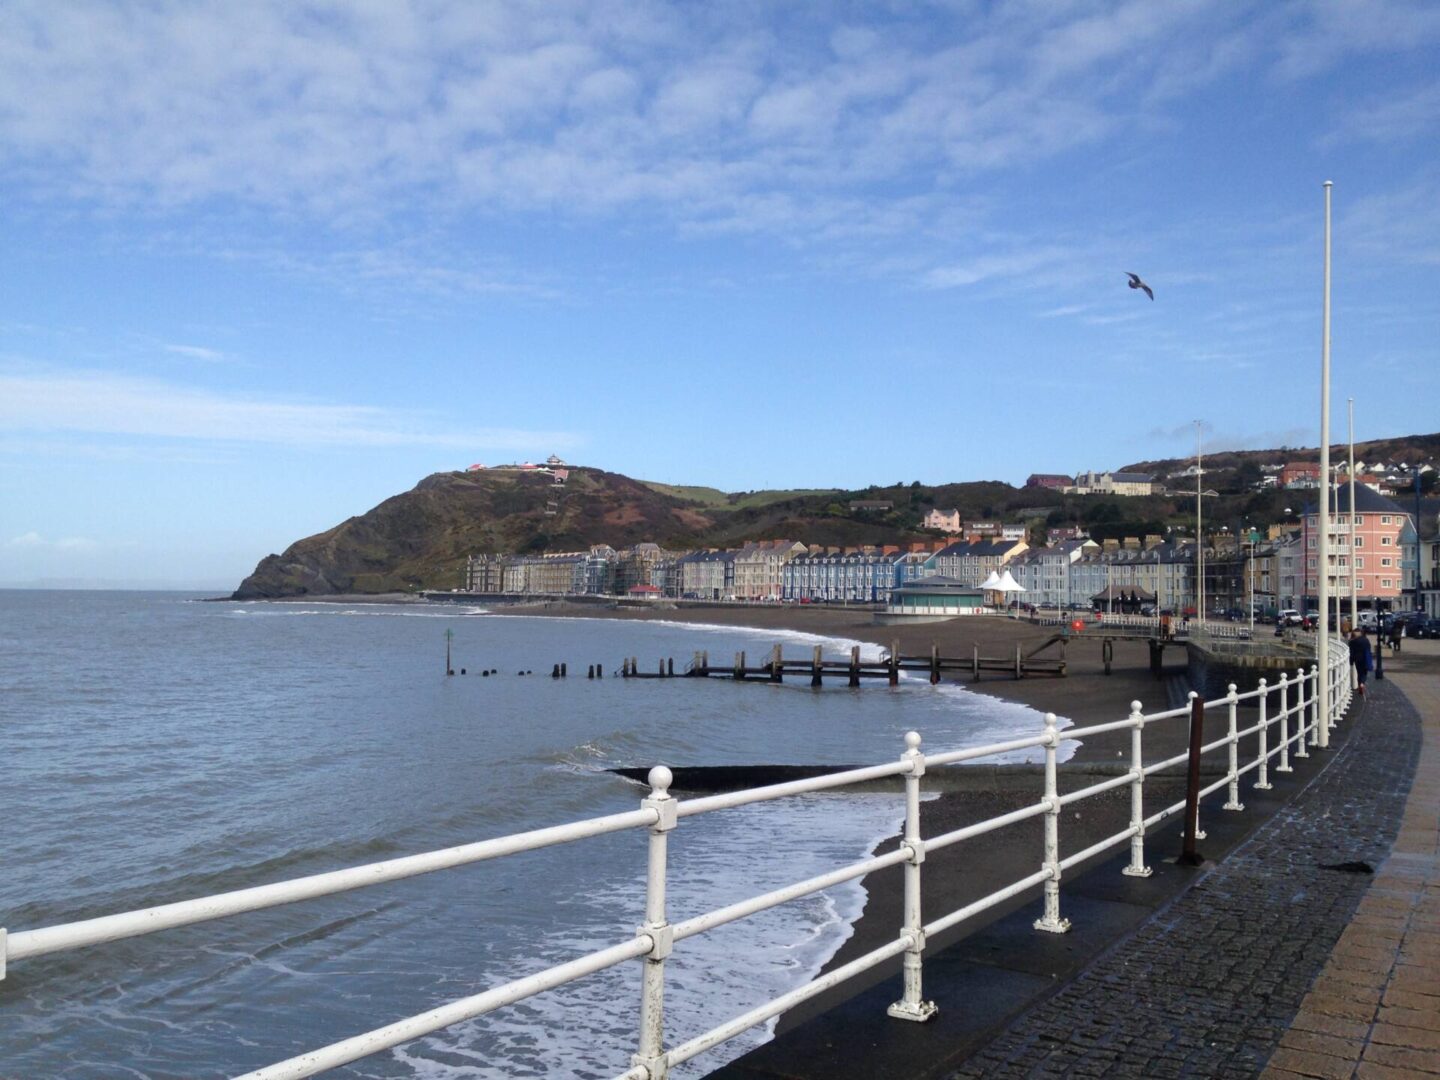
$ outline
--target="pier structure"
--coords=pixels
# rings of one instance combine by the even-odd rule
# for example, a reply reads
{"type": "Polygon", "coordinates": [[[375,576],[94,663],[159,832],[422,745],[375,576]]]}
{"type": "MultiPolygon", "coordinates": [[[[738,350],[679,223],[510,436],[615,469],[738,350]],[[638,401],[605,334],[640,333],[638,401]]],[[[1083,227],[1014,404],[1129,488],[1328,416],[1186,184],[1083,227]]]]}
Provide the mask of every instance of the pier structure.
{"type": "Polygon", "coordinates": [[[761,663],[751,663],[746,651],[737,651],[730,663],[712,662],[708,649],[695,651],[690,662],[677,673],[673,657],[659,660],[654,671],[643,669],[637,657],[625,658],[620,669],[623,678],[723,678],[781,683],[788,677],[806,679],[812,687],[821,687],[827,679],[842,679],[851,687],[860,687],[863,680],[883,680],[892,687],[898,684],[901,672],[925,673],[932,684],[938,684],[945,675],[967,675],[978,682],[984,673],[1005,674],[1017,679],[1033,676],[1063,677],[1066,672],[1065,637],[1056,635],[1027,650],[1016,642],[1012,657],[981,656],[979,644],[975,644],[969,657],[944,657],[933,643],[928,655],[902,655],[898,641],[880,658],[864,659],[860,645],[852,646],[847,659],[825,659],[822,646],[815,646],[809,656],[784,656],[782,645],[776,644],[761,663]],[[1040,655],[1057,646],[1058,654],[1040,655]]]}

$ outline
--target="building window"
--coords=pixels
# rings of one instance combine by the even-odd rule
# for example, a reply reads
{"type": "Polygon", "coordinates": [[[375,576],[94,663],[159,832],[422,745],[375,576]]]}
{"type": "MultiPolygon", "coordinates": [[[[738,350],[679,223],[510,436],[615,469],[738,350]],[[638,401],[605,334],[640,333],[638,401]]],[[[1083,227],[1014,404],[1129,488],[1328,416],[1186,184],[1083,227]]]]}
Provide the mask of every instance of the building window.
{"type": "Polygon", "coordinates": [[[1353,547],[1363,547],[1364,537],[1362,536],[1355,536],[1353,547]]]}
{"type": "Polygon", "coordinates": [[[1391,524],[1391,517],[1388,515],[1382,515],[1381,520],[1381,525],[1387,525],[1391,524]]]}
{"type": "Polygon", "coordinates": [[[1392,543],[1392,538],[1388,536],[1382,536],[1381,539],[1381,546],[1390,546],[1392,543]]]}
{"type": "Polygon", "coordinates": [[[1356,557],[1355,561],[1355,565],[1357,569],[1364,569],[1364,561],[1363,557],[1356,557]]]}
{"type": "Polygon", "coordinates": [[[1387,557],[1381,559],[1381,567],[1390,567],[1392,564],[1392,560],[1387,557]]]}

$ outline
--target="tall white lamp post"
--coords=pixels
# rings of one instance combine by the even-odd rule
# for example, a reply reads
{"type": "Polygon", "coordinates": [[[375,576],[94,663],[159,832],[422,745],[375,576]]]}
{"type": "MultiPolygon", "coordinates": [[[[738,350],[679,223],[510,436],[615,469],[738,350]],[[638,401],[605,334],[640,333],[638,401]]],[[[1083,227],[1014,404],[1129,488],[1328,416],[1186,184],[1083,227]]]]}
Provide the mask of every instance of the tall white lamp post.
{"type": "Polygon", "coordinates": [[[1327,180],[1324,184],[1324,261],[1323,281],[1320,462],[1321,491],[1317,553],[1318,565],[1319,619],[1317,626],[1317,654],[1318,672],[1317,703],[1319,715],[1317,745],[1322,749],[1328,749],[1330,696],[1329,679],[1329,641],[1328,622],[1329,600],[1329,535],[1332,517],[1332,496],[1333,486],[1329,460],[1330,424],[1331,272],[1331,201],[1333,182],[1327,180]]]}

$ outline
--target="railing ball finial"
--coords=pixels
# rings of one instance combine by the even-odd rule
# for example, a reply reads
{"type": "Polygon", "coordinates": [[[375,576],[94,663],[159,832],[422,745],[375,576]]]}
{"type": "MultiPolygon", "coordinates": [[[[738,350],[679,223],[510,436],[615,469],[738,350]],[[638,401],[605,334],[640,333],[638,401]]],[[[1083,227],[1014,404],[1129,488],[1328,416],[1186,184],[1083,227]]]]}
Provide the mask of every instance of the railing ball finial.
{"type": "Polygon", "coordinates": [[[1137,699],[1131,701],[1130,706],[1132,714],[1138,714],[1143,712],[1143,706],[1141,701],[1137,699]]]}
{"type": "Polygon", "coordinates": [[[904,739],[907,751],[918,751],[922,741],[921,735],[916,731],[911,730],[905,734],[904,739]]]}
{"type": "Polygon", "coordinates": [[[667,767],[662,765],[653,767],[649,772],[647,778],[648,782],[652,788],[652,798],[663,798],[668,797],[668,790],[673,782],[673,772],[667,767]]]}

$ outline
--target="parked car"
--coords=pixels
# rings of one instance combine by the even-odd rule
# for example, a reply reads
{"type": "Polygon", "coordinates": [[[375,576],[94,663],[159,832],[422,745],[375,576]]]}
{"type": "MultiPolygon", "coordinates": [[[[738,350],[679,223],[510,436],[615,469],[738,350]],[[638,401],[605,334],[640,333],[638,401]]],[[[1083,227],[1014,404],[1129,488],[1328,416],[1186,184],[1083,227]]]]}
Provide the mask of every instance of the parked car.
{"type": "Polygon", "coordinates": [[[1302,624],[1303,618],[1300,612],[1295,609],[1285,609],[1278,612],[1276,619],[1277,624],[1284,626],[1298,626],[1302,624]]]}
{"type": "Polygon", "coordinates": [[[1434,618],[1429,618],[1422,620],[1417,620],[1409,624],[1407,631],[1407,636],[1418,638],[1433,639],[1440,639],[1440,619],[1434,618]]]}

